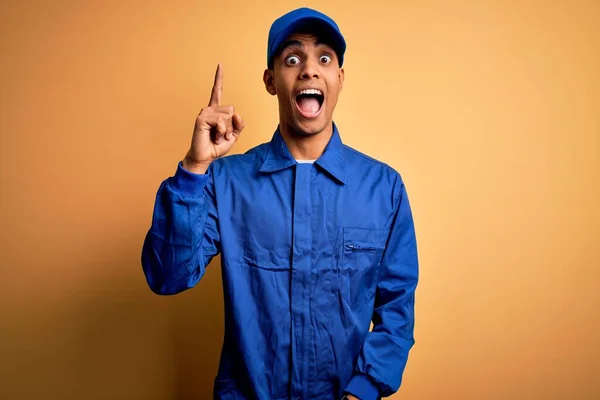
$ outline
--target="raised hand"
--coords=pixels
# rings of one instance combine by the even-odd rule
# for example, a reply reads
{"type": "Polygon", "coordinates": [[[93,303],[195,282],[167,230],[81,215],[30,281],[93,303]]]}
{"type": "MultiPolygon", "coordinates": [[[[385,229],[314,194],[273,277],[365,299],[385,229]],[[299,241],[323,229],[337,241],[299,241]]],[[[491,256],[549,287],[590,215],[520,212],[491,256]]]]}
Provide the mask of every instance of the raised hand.
{"type": "Polygon", "coordinates": [[[244,127],[244,123],[240,115],[236,113],[233,106],[220,106],[223,87],[223,74],[221,64],[218,64],[213,87],[208,107],[202,109],[196,120],[191,145],[182,163],[183,167],[190,172],[199,173],[205,173],[212,161],[227,154],[231,149],[238,138],[244,127]]]}

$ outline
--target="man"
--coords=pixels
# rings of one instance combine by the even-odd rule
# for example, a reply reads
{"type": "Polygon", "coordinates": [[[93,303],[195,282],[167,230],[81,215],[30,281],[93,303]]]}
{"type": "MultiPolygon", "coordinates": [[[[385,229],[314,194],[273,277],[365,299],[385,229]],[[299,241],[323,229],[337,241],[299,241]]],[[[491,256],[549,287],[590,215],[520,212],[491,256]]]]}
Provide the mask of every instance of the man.
{"type": "Polygon", "coordinates": [[[267,92],[278,97],[280,122],[271,140],[242,154],[226,157],[245,125],[233,107],[220,105],[223,75],[219,64],[209,104],[197,118],[190,149],[172,177],[163,182],[158,191],[152,224],[145,241],[142,256],[143,269],[150,288],[158,294],[174,294],[195,286],[213,257],[221,253],[225,309],[225,336],[214,391],[215,399],[377,399],[397,391],[413,340],[414,314],[414,294],[418,277],[416,242],[410,208],[403,180],[392,168],[343,145],[332,117],[344,80],[343,60],[346,44],[334,20],[316,11],[302,7],[277,19],[270,28],[264,81],[267,92]]]}

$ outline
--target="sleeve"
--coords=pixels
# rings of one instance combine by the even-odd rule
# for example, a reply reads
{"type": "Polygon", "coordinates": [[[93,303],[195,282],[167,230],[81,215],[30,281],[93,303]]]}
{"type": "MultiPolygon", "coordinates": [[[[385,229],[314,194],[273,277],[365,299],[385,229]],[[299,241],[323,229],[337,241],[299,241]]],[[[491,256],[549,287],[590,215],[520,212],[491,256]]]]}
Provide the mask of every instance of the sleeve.
{"type": "Polygon", "coordinates": [[[415,292],[418,281],[418,258],[414,225],[408,198],[404,185],[400,182],[400,188],[396,197],[395,213],[387,245],[381,262],[372,321],[373,329],[368,333],[358,358],[354,375],[344,391],[363,400],[373,400],[391,395],[399,389],[410,350],[414,344],[414,312],[415,292]]]}
{"type": "Polygon", "coordinates": [[[156,197],[151,227],[147,233],[142,249],[141,262],[146,281],[153,292],[162,295],[169,295],[179,293],[196,285],[203,275],[208,264],[220,251],[220,237],[214,188],[213,168],[215,163],[213,162],[205,174],[196,174],[186,171],[180,163],[174,176],[162,182],[156,197]]]}

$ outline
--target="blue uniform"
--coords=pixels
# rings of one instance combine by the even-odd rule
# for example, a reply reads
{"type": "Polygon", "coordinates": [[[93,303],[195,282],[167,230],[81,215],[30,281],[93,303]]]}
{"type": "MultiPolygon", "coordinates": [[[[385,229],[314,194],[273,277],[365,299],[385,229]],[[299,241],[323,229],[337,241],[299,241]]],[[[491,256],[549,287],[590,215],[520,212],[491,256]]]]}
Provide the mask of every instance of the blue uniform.
{"type": "Polygon", "coordinates": [[[339,399],[345,391],[365,400],[388,396],[399,388],[409,352],[414,343],[414,299],[418,278],[418,262],[413,220],[404,183],[396,170],[343,144],[334,123],[334,132],[322,156],[312,164],[298,163],[291,155],[279,131],[275,132],[271,141],[260,145],[241,155],[233,155],[215,160],[205,174],[193,174],[178,166],[175,175],[162,183],[157,194],[152,224],[145,240],[142,255],[143,270],[150,288],[158,294],[174,294],[195,286],[213,257],[221,253],[225,309],[225,337],[214,391],[216,399],[339,399]]]}

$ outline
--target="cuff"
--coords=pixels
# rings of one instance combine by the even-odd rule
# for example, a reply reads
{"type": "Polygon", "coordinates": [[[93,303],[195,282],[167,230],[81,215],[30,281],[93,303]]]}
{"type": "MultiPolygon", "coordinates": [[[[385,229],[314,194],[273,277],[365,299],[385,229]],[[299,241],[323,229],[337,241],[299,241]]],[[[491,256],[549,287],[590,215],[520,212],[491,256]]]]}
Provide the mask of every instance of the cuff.
{"type": "Polygon", "coordinates": [[[190,172],[184,169],[181,162],[178,165],[175,175],[170,182],[170,186],[176,191],[182,194],[198,197],[203,194],[204,188],[210,176],[208,172],[204,174],[198,174],[190,172]]]}
{"type": "Polygon", "coordinates": [[[352,395],[359,398],[361,400],[375,400],[379,399],[380,395],[377,386],[365,375],[355,375],[351,380],[345,389],[344,392],[352,395]]]}

